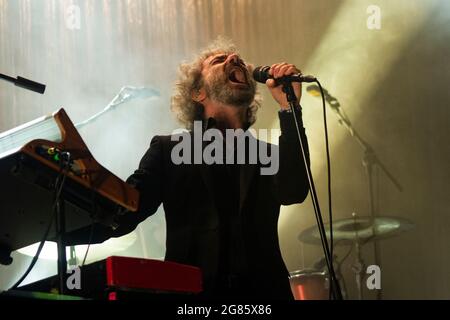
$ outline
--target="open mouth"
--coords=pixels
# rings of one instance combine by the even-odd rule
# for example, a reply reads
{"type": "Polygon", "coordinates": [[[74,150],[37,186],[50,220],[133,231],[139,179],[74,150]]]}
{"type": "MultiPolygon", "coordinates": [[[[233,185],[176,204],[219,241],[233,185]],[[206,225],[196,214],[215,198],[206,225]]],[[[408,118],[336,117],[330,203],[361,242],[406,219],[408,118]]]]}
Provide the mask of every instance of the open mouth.
{"type": "Polygon", "coordinates": [[[229,74],[228,78],[230,82],[237,84],[246,85],[248,84],[247,81],[245,73],[241,69],[235,68],[230,71],[229,74]]]}

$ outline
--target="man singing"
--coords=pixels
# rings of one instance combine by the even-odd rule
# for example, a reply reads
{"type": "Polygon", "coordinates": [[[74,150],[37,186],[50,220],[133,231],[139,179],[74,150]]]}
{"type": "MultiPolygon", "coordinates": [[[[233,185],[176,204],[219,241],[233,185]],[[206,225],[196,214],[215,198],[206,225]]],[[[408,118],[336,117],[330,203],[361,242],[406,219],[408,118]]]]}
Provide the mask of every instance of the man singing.
{"type": "MultiPolygon", "coordinates": [[[[164,208],[167,227],[166,260],[196,266],[202,269],[204,284],[203,297],[260,298],[292,299],[287,271],[280,252],[277,229],[280,206],[303,202],[308,193],[308,185],[295,125],[285,94],[280,86],[276,86],[274,79],[269,79],[266,84],[279,108],[278,114],[281,130],[279,146],[269,145],[270,152],[279,156],[279,166],[273,175],[261,174],[261,162],[249,163],[250,154],[244,157],[248,161],[218,161],[212,164],[202,163],[173,163],[173,150],[180,140],[174,136],[155,136],[135,173],[126,181],[140,191],[140,205],[137,213],[129,212],[117,218],[118,227],[114,232],[100,227],[94,233],[94,242],[103,241],[112,236],[117,237],[133,231],[140,222],[156,212],[162,202],[164,208]]],[[[192,133],[195,121],[200,121],[203,132],[216,129],[224,134],[227,129],[242,129],[245,133],[255,121],[259,102],[256,97],[256,83],[251,75],[251,67],[245,63],[232,45],[218,39],[191,63],[182,65],[172,101],[172,109],[182,124],[192,133]]],[[[269,74],[275,79],[300,72],[293,64],[278,63],[271,66],[269,74]]],[[[303,143],[308,146],[301,118],[301,110],[298,103],[297,115],[303,143]]],[[[294,89],[299,103],[301,96],[301,85],[295,82],[294,89]]],[[[208,147],[209,141],[202,141],[201,147],[192,145],[193,151],[208,147]]],[[[234,152],[237,148],[226,145],[223,153],[234,152]]],[[[247,139],[245,151],[252,153],[254,149],[247,147],[251,138],[247,139]]],[[[236,159],[239,155],[234,154],[230,159],[236,159]]],[[[192,144],[199,140],[192,139],[192,144]]]]}

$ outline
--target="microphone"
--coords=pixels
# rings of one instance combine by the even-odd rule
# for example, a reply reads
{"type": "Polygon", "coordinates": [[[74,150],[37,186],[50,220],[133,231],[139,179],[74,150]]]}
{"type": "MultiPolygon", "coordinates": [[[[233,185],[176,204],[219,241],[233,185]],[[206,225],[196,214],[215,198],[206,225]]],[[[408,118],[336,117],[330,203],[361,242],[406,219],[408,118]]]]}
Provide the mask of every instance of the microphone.
{"type": "Polygon", "coordinates": [[[45,92],[46,86],[46,85],[18,76],[17,79],[0,73],[0,79],[2,79],[12,83],[16,86],[29,90],[42,94],[45,92]]]}
{"type": "Polygon", "coordinates": [[[18,76],[16,82],[15,80],[15,85],[22,88],[26,89],[42,94],[44,94],[46,87],[46,85],[18,76]]]}
{"type": "MultiPolygon", "coordinates": [[[[325,99],[333,109],[337,109],[340,108],[340,104],[337,99],[330,94],[329,93],[326,89],[322,88],[323,90],[324,95],[325,99]]],[[[311,85],[306,88],[306,89],[308,93],[315,97],[320,97],[321,95],[320,89],[319,86],[315,85],[311,85]]]]}
{"type": "Polygon", "coordinates": [[[255,68],[253,72],[253,77],[255,81],[265,84],[268,79],[274,79],[276,84],[277,85],[279,85],[286,81],[291,82],[314,82],[317,80],[314,76],[308,75],[303,75],[300,73],[282,77],[277,79],[275,79],[269,73],[270,67],[268,66],[260,66],[256,68],[255,68]]]}

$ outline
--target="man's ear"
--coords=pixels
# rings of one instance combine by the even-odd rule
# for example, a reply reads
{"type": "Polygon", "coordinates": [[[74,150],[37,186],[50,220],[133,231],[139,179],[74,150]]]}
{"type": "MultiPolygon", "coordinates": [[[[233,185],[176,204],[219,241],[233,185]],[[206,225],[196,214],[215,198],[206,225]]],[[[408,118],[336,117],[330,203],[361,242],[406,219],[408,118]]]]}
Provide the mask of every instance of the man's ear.
{"type": "Polygon", "coordinates": [[[200,103],[201,102],[206,99],[206,90],[203,88],[198,89],[200,90],[194,90],[191,94],[192,99],[195,101],[200,103]]]}

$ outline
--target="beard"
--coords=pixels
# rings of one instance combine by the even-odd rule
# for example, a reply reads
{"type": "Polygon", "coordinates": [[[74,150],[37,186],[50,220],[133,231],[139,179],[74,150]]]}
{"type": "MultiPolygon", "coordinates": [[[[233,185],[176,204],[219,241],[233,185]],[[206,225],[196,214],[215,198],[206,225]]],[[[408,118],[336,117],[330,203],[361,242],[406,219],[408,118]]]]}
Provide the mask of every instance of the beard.
{"type": "Polygon", "coordinates": [[[221,72],[219,73],[215,73],[205,82],[204,86],[207,94],[211,99],[221,103],[238,107],[249,107],[254,100],[256,92],[256,83],[254,79],[249,76],[246,76],[246,86],[235,86],[230,81],[228,72],[221,72]]]}

